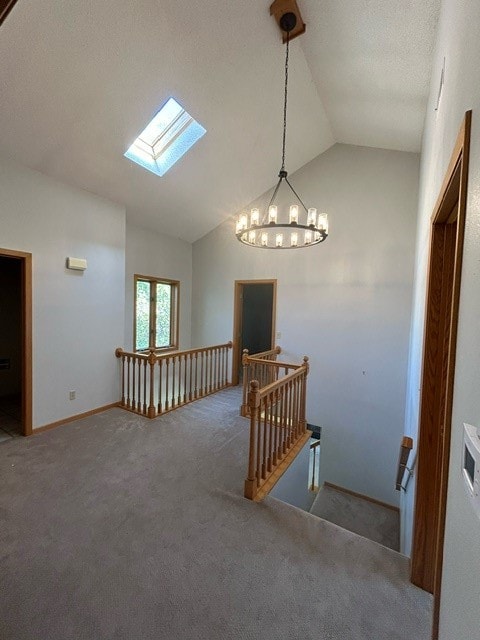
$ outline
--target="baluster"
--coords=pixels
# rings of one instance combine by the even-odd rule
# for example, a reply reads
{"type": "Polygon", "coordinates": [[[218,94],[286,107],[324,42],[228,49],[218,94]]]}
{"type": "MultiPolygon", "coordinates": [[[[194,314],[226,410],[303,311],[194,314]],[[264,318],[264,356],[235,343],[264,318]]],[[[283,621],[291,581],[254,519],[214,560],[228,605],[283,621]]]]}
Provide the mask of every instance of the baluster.
{"type": "Polygon", "coordinates": [[[148,357],[148,361],[150,366],[149,395],[148,418],[155,418],[154,392],[154,370],[156,358],[154,350],[150,350],[150,353],[148,357]]]}
{"type": "Polygon", "coordinates": [[[127,356],[127,401],[126,405],[129,409],[131,405],[130,396],[130,367],[131,355],[127,356]]]}
{"type": "Polygon", "coordinates": [[[194,398],[197,399],[198,397],[198,389],[197,385],[198,375],[198,352],[195,352],[195,366],[194,385],[194,398]]]}
{"type": "Polygon", "coordinates": [[[256,445],[257,451],[257,466],[256,471],[257,487],[259,487],[261,482],[261,449],[262,441],[261,418],[261,405],[259,400],[258,407],[255,408],[254,412],[256,416],[257,430],[257,441],[256,445]]]}
{"type": "Polygon", "coordinates": [[[190,378],[190,382],[188,384],[188,398],[191,403],[193,397],[192,390],[192,371],[193,367],[192,362],[192,355],[190,352],[188,359],[190,366],[189,374],[190,378]]]}
{"type": "Polygon", "coordinates": [[[205,349],[200,352],[201,357],[200,362],[200,396],[204,396],[204,369],[205,353],[205,349]]]}
{"type": "MultiPolygon", "coordinates": [[[[262,479],[266,479],[267,463],[267,458],[268,442],[267,437],[268,433],[267,424],[267,413],[266,409],[267,405],[267,400],[268,399],[264,398],[263,433],[262,456],[262,464],[261,468],[262,472],[262,479]]],[[[260,420],[262,419],[260,414],[260,420]]]]}
{"type": "Polygon", "coordinates": [[[214,361],[215,363],[214,372],[215,370],[213,387],[214,391],[218,391],[218,381],[219,377],[218,372],[218,363],[219,365],[218,358],[218,348],[215,348],[214,353],[214,361]]]}
{"type": "Polygon", "coordinates": [[[132,359],[132,398],[131,407],[134,412],[136,409],[136,370],[137,358],[134,356],[132,359]]]}
{"type": "Polygon", "coordinates": [[[182,357],[181,353],[178,357],[178,398],[177,405],[178,407],[181,403],[182,391],[181,393],[182,375],[182,357]]]}
{"type": "Polygon", "coordinates": [[[147,416],[147,383],[146,385],[147,377],[147,361],[145,358],[143,362],[144,363],[143,372],[143,414],[147,416]]]}
{"type": "Polygon", "coordinates": [[[160,415],[162,412],[162,372],[163,358],[160,358],[158,362],[159,366],[159,375],[158,396],[158,414],[160,415]]]}
{"type": "Polygon", "coordinates": [[[122,406],[125,406],[125,362],[126,356],[122,354],[122,398],[121,402],[122,406]]]}
{"type": "Polygon", "coordinates": [[[142,360],[138,358],[138,389],[137,402],[137,406],[138,412],[142,413],[142,393],[141,382],[142,364],[142,360]]]}
{"type": "Polygon", "coordinates": [[[168,356],[165,361],[165,381],[166,385],[165,404],[165,411],[168,411],[169,407],[169,369],[170,359],[168,356]]]}
{"type": "Polygon", "coordinates": [[[176,371],[176,355],[173,355],[172,360],[172,396],[171,407],[175,409],[176,403],[175,405],[176,395],[176,387],[175,383],[176,371]]]}
{"type": "Polygon", "coordinates": [[[206,393],[212,393],[212,353],[211,349],[207,349],[206,361],[207,371],[205,382],[205,389],[206,393]]]}
{"type": "Polygon", "coordinates": [[[250,429],[249,452],[248,472],[245,482],[244,496],[250,499],[253,499],[255,495],[258,478],[256,474],[256,452],[257,430],[257,421],[258,417],[260,400],[259,399],[259,390],[257,381],[252,381],[248,398],[248,404],[250,416],[250,429]]]}
{"type": "Polygon", "coordinates": [[[286,424],[282,430],[283,434],[282,439],[282,452],[285,456],[289,447],[289,425],[291,424],[292,410],[292,382],[288,380],[287,387],[287,414],[288,420],[286,424]]]}
{"type": "Polygon", "coordinates": [[[272,461],[274,466],[277,466],[278,460],[278,440],[279,438],[278,433],[280,426],[278,423],[278,400],[279,390],[275,389],[274,393],[275,403],[275,427],[273,433],[274,436],[273,441],[273,457],[272,461]]]}
{"type": "Polygon", "coordinates": [[[249,382],[249,374],[248,353],[248,349],[244,349],[242,353],[243,379],[243,397],[241,411],[241,416],[246,416],[248,412],[247,398],[249,382]]]}
{"type": "Polygon", "coordinates": [[[230,341],[228,344],[227,348],[225,351],[225,379],[226,387],[229,383],[229,355],[231,350],[234,344],[230,341]]]}
{"type": "Polygon", "coordinates": [[[268,422],[269,424],[268,429],[269,433],[268,442],[268,451],[267,466],[267,470],[270,474],[272,471],[272,462],[274,466],[276,464],[274,448],[275,446],[275,433],[277,429],[276,424],[274,429],[271,417],[271,413],[269,416],[267,413],[267,408],[265,404],[265,420],[267,420],[267,416],[268,415],[268,422]]]}
{"type": "Polygon", "coordinates": [[[186,405],[188,396],[187,391],[187,354],[185,354],[184,357],[184,388],[183,401],[186,405]]]}

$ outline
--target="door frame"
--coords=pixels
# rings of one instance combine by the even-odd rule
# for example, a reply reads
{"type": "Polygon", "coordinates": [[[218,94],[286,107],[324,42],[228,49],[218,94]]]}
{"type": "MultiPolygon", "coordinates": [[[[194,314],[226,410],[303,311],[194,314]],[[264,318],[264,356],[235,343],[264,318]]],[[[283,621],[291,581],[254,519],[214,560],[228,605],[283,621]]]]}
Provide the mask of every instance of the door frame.
{"type": "Polygon", "coordinates": [[[242,326],[243,286],[254,284],[273,284],[272,315],[272,332],[271,341],[272,349],[275,344],[276,326],[276,311],[277,289],[277,279],[257,279],[255,280],[234,280],[234,308],[233,331],[233,346],[232,369],[232,385],[239,385],[239,366],[241,359],[241,355],[240,351],[242,326]]]}
{"type": "Polygon", "coordinates": [[[32,254],[30,253],[0,248],[0,257],[16,259],[21,262],[21,277],[22,327],[22,418],[23,435],[28,436],[32,434],[32,254]]]}
{"type": "Polygon", "coordinates": [[[434,605],[432,639],[438,638],[448,480],[457,331],[467,193],[471,114],[468,110],[462,123],[443,184],[431,218],[430,251],[428,272],[422,374],[414,524],[411,569],[411,582],[434,594],[434,605]]]}

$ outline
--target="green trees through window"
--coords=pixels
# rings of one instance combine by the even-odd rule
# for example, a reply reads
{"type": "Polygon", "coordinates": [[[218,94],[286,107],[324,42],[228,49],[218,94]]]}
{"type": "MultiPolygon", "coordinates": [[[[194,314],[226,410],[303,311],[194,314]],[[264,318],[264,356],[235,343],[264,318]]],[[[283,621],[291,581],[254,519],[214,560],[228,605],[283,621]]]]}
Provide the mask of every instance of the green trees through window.
{"type": "Polygon", "coordinates": [[[179,282],[175,281],[135,275],[135,301],[134,342],[136,351],[151,349],[172,349],[178,347],[178,298],[179,282]]]}

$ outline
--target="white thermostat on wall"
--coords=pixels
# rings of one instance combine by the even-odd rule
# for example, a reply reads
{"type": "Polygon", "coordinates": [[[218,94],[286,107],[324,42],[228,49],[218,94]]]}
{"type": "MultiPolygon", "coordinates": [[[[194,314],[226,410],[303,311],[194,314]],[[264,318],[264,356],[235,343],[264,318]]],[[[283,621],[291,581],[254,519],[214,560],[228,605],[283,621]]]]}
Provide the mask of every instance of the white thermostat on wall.
{"type": "Polygon", "coordinates": [[[71,257],[67,257],[66,260],[66,265],[67,269],[81,271],[85,271],[87,268],[87,263],[86,259],[77,258],[71,257]]]}
{"type": "Polygon", "coordinates": [[[465,486],[477,516],[480,518],[480,430],[474,426],[468,424],[464,424],[464,430],[462,454],[462,472],[465,486]]]}

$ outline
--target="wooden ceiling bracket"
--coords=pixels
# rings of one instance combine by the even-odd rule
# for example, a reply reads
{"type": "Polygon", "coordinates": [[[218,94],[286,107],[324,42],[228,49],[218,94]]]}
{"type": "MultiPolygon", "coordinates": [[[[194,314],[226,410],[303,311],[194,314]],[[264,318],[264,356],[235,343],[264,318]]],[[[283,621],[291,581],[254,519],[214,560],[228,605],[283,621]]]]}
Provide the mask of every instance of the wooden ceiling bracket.
{"type": "Polygon", "coordinates": [[[296,18],[296,24],[294,28],[290,33],[289,38],[290,41],[296,37],[305,33],[306,27],[299,10],[296,0],[274,0],[270,7],[270,15],[274,16],[277,23],[282,34],[283,43],[286,43],[287,39],[287,32],[282,29],[280,22],[283,16],[288,13],[293,13],[296,18]]]}

